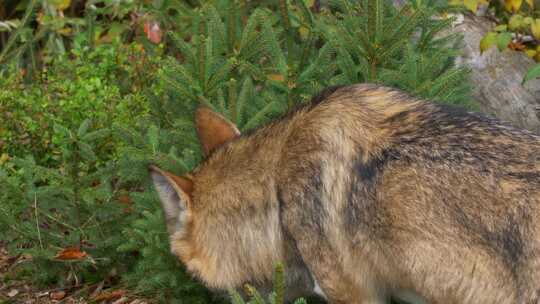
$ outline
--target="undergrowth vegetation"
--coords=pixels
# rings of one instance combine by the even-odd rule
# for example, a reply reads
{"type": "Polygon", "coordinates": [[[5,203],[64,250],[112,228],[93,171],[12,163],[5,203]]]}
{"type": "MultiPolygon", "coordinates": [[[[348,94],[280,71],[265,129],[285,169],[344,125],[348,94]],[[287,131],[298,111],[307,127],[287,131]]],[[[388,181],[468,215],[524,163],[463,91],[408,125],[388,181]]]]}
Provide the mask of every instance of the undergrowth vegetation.
{"type": "MultiPolygon", "coordinates": [[[[10,11],[10,21],[1,37],[0,100],[0,207],[0,240],[5,240],[11,254],[24,254],[28,258],[12,272],[11,277],[25,277],[43,285],[83,286],[105,281],[111,286],[117,283],[127,284],[139,292],[167,303],[213,303],[222,301],[192,279],[170,252],[163,217],[148,177],[147,166],[152,163],[179,174],[191,171],[202,159],[193,124],[193,111],[202,104],[212,107],[236,123],[242,131],[253,129],[279,116],[296,105],[307,101],[320,90],[331,85],[371,82],[396,86],[417,96],[471,108],[466,70],[454,67],[453,60],[459,52],[459,37],[440,35],[452,20],[432,17],[445,6],[431,1],[413,1],[398,9],[385,0],[333,0],[322,6],[318,1],[292,0],[252,2],[227,0],[199,2],[164,1],[134,1],[124,5],[117,1],[31,1],[24,6],[5,4],[0,18],[10,11]]],[[[234,303],[243,303],[233,291],[234,303]]]]}
{"type": "MultiPolygon", "coordinates": [[[[540,62],[540,1],[536,0],[505,0],[501,1],[485,0],[451,0],[450,3],[454,5],[461,5],[475,14],[479,11],[490,16],[496,22],[491,30],[487,32],[480,42],[479,48],[483,52],[493,47],[497,47],[499,51],[507,50],[522,52],[537,62],[540,62]]],[[[537,64],[529,69],[523,80],[523,82],[540,77],[540,64],[537,64]]]]}

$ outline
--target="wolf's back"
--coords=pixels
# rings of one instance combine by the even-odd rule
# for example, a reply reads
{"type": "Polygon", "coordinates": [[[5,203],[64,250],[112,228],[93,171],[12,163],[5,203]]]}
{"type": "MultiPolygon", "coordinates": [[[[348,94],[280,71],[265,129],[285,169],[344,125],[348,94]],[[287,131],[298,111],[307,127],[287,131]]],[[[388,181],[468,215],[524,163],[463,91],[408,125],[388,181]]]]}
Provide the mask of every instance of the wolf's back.
{"type": "MultiPolygon", "coordinates": [[[[364,280],[357,271],[373,268],[362,274],[368,277],[371,270],[391,285],[421,287],[426,298],[437,304],[445,297],[450,302],[465,303],[472,299],[486,299],[476,303],[516,303],[517,299],[531,298],[540,285],[540,137],[484,116],[415,99],[397,90],[371,85],[357,85],[338,89],[316,105],[293,116],[292,129],[284,148],[281,166],[281,199],[286,206],[285,220],[307,245],[320,249],[329,260],[343,260],[342,271],[355,280],[364,280]],[[338,254],[331,248],[341,248],[338,254]]],[[[324,258],[319,257],[321,271],[329,271],[324,258]]]]}

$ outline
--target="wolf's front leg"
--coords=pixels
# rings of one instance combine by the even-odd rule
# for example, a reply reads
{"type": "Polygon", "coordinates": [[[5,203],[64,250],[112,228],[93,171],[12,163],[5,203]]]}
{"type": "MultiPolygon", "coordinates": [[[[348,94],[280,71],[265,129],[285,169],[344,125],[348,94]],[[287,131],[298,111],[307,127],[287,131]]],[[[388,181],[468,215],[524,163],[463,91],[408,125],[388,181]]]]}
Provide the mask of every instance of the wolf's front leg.
{"type": "Polygon", "coordinates": [[[281,192],[282,207],[281,211],[283,230],[294,242],[299,254],[312,275],[314,288],[313,292],[322,296],[331,304],[384,304],[390,302],[387,291],[377,280],[377,273],[368,261],[359,261],[353,258],[347,246],[335,245],[340,242],[331,237],[337,233],[328,232],[336,227],[329,227],[330,223],[326,222],[325,217],[317,213],[322,211],[316,208],[310,208],[308,201],[306,205],[298,204],[299,199],[295,204],[286,204],[289,199],[298,199],[299,191],[289,196],[281,192]]]}
{"type": "Polygon", "coordinates": [[[298,245],[300,253],[310,271],[311,271],[314,283],[314,292],[327,300],[330,304],[385,304],[390,303],[389,298],[385,290],[376,285],[375,280],[371,278],[369,272],[360,270],[354,271],[358,275],[351,275],[350,270],[342,262],[339,252],[331,250],[327,241],[322,238],[310,244],[308,239],[306,242],[300,241],[298,245]]]}

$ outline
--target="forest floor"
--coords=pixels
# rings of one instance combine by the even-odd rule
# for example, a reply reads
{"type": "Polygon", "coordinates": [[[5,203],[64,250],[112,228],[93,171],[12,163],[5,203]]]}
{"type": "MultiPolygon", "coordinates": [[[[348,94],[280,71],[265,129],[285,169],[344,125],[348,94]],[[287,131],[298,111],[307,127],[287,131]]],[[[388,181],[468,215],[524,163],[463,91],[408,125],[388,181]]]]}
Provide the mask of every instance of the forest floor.
{"type": "Polygon", "coordinates": [[[4,245],[0,240],[0,304],[75,304],[98,303],[127,304],[149,304],[153,302],[130,294],[128,290],[118,288],[113,286],[104,287],[106,283],[102,282],[97,284],[60,288],[39,289],[26,282],[8,277],[17,265],[24,262],[28,258],[23,256],[9,256],[4,245]]]}

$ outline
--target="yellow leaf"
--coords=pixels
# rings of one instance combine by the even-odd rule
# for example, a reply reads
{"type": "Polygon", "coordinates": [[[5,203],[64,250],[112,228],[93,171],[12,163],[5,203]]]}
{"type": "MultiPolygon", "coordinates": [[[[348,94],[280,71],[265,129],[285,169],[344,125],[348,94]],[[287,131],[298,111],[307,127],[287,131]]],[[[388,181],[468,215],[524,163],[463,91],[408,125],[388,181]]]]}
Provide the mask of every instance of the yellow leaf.
{"type": "Polygon", "coordinates": [[[9,155],[7,153],[3,153],[0,157],[0,165],[2,165],[9,160],[9,155]]]}
{"type": "Polygon", "coordinates": [[[497,33],[492,32],[488,32],[481,40],[480,43],[480,47],[481,53],[482,53],[488,49],[496,43],[497,39],[497,33]]]}
{"type": "Polygon", "coordinates": [[[504,4],[507,11],[512,12],[517,12],[520,8],[522,4],[522,0],[505,0],[505,2],[504,4]]]}
{"type": "Polygon", "coordinates": [[[508,26],[505,24],[501,24],[503,25],[499,25],[494,28],[494,31],[498,32],[502,32],[507,31],[508,26]]]}
{"type": "Polygon", "coordinates": [[[40,12],[37,13],[36,20],[38,23],[38,24],[42,25],[44,23],[45,17],[44,13],[40,11],[40,12]]]}
{"type": "Polygon", "coordinates": [[[268,79],[280,82],[283,82],[285,80],[283,75],[279,74],[269,74],[267,77],[268,79]]]}
{"type": "Polygon", "coordinates": [[[475,13],[476,13],[478,6],[478,0],[464,0],[464,6],[471,11],[475,13]]]}
{"type": "Polygon", "coordinates": [[[302,25],[299,29],[299,33],[302,39],[306,39],[308,37],[309,33],[309,29],[303,26],[302,25]]]}
{"type": "Polygon", "coordinates": [[[72,33],[72,29],[68,27],[64,27],[66,28],[63,28],[57,31],[60,34],[66,36],[70,35],[72,33]]]}
{"type": "Polygon", "coordinates": [[[534,8],[534,0],[526,0],[526,2],[529,6],[530,8],[534,8]]]}
{"type": "Polygon", "coordinates": [[[535,19],[531,24],[531,31],[533,35],[536,39],[540,39],[540,19],[535,19]]]}
{"type": "Polygon", "coordinates": [[[526,51],[525,49],[525,53],[526,53],[528,57],[533,58],[534,58],[537,53],[536,50],[531,49],[527,49],[526,51]]]}
{"type": "Polygon", "coordinates": [[[70,7],[71,3],[71,0],[53,0],[49,2],[58,10],[62,11],[70,7]]]}

